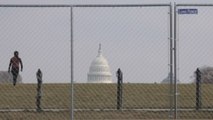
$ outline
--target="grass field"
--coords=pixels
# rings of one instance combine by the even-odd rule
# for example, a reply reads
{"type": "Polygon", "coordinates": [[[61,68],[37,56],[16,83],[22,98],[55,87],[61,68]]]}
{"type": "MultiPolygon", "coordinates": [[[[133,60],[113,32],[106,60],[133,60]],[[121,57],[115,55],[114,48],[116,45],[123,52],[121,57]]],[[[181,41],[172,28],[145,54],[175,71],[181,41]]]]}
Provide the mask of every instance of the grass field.
{"type": "MultiPolygon", "coordinates": [[[[169,100],[170,96],[169,87],[171,87],[167,84],[123,84],[123,111],[116,110],[116,96],[117,88],[116,84],[74,84],[74,106],[76,110],[74,113],[76,119],[84,120],[93,119],[151,119],[168,119],[169,111],[154,111],[138,110],[141,109],[169,109],[170,107],[169,100]]],[[[0,120],[43,120],[65,120],[70,118],[70,114],[69,110],[70,106],[70,88],[71,88],[70,84],[44,84],[42,88],[43,93],[42,96],[42,105],[41,105],[43,109],[65,109],[65,111],[61,111],[55,112],[51,111],[47,111],[39,113],[32,111],[28,111],[31,109],[36,109],[35,101],[36,91],[36,84],[19,84],[15,87],[12,86],[12,84],[0,84],[0,109],[3,110],[20,109],[24,109],[24,111],[14,112],[0,112],[0,120]]],[[[178,111],[178,118],[183,119],[213,119],[213,111],[210,109],[213,109],[213,85],[209,84],[202,84],[202,108],[207,109],[198,111],[194,110],[195,108],[195,84],[179,84],[178,87],[178,108],[185,109],[190,109],[190,111],[178,111]]]]}

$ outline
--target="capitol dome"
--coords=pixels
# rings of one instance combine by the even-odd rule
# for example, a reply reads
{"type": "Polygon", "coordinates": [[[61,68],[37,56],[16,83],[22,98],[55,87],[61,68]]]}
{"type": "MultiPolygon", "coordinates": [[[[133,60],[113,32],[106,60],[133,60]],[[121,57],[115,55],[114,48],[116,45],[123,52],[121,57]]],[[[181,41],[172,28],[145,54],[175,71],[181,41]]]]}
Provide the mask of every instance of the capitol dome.
{"type": "Polygon", "coordinates": [[[89,69],[88,78],[88,83],[112,83],[112,75],[110,71],[110,68],[107,61],[102,54],[101,49],[101,43],[99,46],[98,54],[94,60],[92,62],[89,69]]]}

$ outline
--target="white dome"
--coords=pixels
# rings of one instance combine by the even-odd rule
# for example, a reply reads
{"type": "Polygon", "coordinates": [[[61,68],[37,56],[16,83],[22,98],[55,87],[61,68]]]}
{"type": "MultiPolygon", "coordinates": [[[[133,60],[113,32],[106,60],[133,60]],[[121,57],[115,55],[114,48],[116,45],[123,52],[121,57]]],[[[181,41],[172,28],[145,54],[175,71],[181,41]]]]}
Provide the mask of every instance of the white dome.
{"type": "Polygon", "coordinates": [[[101,52],[101,45],[99,45],[99,49],[97,57],[93,60],[90,66],[88,76],[88,83],[112,83],[112,75],[110,71],[110,68],[107,61],[104,57],[101,52]]]}

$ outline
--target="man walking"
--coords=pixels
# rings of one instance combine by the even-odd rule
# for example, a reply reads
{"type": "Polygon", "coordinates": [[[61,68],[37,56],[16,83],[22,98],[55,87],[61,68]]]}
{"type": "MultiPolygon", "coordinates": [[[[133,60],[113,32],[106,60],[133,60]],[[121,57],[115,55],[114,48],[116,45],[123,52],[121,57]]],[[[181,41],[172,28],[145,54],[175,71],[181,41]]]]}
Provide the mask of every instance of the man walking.
{"type": "Polygon", "coordinates": [[[13,77],[13,84],[15,87],[17,79],[19,72],[19,67],[21,64],[21,72],[23,70],[23,66],[21,58],[20,59],[18,55],[19,55],[18,51],[17,50],[16,52],[15,50],[14,55],[10,60],[8,71],[9,73],[12,65],[12,70],[11,70],[13,77]]]}

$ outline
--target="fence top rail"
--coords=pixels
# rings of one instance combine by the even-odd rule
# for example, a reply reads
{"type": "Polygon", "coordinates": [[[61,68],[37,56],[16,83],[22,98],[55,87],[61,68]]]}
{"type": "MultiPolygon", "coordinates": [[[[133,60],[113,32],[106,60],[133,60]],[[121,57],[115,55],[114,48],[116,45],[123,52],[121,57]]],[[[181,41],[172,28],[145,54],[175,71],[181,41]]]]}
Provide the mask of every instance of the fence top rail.
{"type": "Polygon", "coordinates": [[[43,4],[39,5],[33,4],[0,4],[0,7],[160,7],[171,6],[171,4],[82,4],[76,5],[60,4],[43,4]]]}
{"type": "Polygon", "coordinates": [[[209,7],[213,6],[213,4],[176,4],[176,6],[190,6],[188,7],[193,6],[191,7],[195,6],[206,7],[204,6],[209,7]]]}

